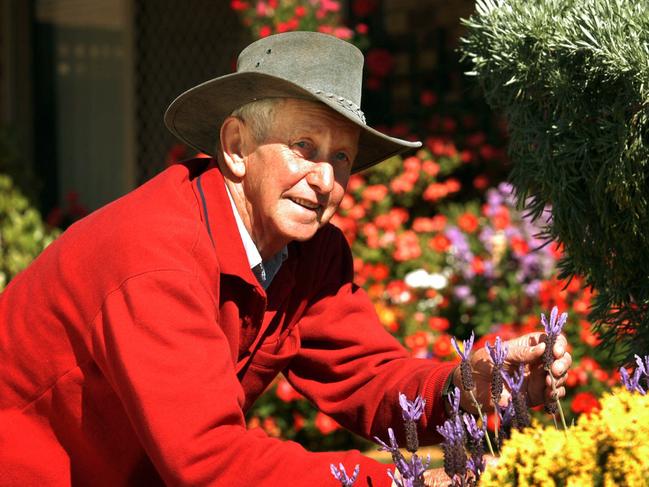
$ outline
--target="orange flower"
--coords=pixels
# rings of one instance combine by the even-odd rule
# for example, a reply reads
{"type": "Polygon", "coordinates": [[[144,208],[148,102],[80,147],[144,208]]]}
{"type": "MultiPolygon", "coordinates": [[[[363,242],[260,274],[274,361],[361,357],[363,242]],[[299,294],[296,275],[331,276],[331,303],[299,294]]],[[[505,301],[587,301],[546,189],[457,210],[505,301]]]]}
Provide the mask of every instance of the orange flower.
{"type": "Polygon", "coordinates": [[[495,215],[493,215],[492,220],[495,230],[503,230],[509,227],[511,221],[510,216],[509,209],[505,206],[500,206],[497,210],[495,215]]]}
{"type": "Polygon", "coordinates": [[[405,337],[405,344],[410,350],[414,352],[422,349],[426,349],[429,344],[429,337],[427,333],[421,330],[405,337]]]}
{"type": "Polygon", "coordinates": [[[467,212],[461,215],[458,219],[458,226],[464,231],[468,233],[472,233],[476,231],[478,227],[479,223],[477,216],[472,213],[467,212]]]}
{"type": "Polygon", "coordinates": [[[471,263],[471,267],[473,271],[475,274],[480,275],[484,274],[485,270],[484,260],[477,256],[475,257],[474,257],[471,263]]]}

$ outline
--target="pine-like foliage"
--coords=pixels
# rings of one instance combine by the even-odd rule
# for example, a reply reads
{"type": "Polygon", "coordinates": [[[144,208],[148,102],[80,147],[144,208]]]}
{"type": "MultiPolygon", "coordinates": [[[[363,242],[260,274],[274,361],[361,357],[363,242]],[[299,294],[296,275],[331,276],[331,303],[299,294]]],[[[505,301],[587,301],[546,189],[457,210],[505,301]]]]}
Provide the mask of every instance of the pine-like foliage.
{"type": "Polygon", "coordinates": [[[469,31],[462,41],[463,55],[472,65],[470,74],[478,78],[492,107],[506,115],[510,133],[511,180],[515,187],[518,204],[539,218],[545,205],[551,205],[552,215],[547,227],[547,236],[564,244],[567,255],[561,263],[562,277],[581,274],[598,293],[590,314],[608,346],[619,344],[617,351],[646,353],[649,346],[649,0],[478,0],[475,14],[464,22],[469,31]]]}

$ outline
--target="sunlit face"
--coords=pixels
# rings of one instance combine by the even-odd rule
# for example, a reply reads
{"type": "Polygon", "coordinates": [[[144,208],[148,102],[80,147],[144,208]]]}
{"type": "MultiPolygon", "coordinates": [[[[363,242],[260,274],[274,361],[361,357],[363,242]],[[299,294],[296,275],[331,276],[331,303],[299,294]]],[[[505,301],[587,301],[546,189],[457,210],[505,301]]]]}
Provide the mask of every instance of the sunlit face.
{"type": "Polygon", "coordinates": [[[304,241],[313,237],[317,230],[331,220],[343,197],[357,151],[360,129],[355,125],[322,104],[295,99],[286,99],[276,107],[274,121],[263,143],[255,143],[250,133],[243,136],[249,147],[244,151],[245,173],[242,182],[245,204],[244,222],[248,225],[252,238],[264,258],[274,254],[292,240],[304,241]]]}

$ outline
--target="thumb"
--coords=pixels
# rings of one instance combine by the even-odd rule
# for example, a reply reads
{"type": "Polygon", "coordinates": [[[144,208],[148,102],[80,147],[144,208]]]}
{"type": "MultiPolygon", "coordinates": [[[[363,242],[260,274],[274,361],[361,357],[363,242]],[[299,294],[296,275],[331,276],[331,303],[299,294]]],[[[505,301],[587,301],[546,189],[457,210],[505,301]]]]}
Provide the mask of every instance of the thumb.
{"type": "Polygon", "coordinates": [[[515,342],[512,346],[510,346],[508,357],[511,361],[527,363],[532,362],[538,359],[543,355],[545,348],[545,343],[541,342],[534,345],[530,345],[526,343],[515,342]]]}

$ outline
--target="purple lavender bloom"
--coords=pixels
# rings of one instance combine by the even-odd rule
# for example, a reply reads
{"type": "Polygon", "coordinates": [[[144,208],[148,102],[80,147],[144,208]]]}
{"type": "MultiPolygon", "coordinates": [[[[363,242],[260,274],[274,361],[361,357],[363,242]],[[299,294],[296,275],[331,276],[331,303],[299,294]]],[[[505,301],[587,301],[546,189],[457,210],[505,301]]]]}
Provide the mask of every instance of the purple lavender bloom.
{"type": "Polygon", "coordinates": [[[454,387],[453,391],[449,391],[448,396],[449,402],[451,409],[451,414],[452,418],[459,416],[460,398],[460,391],[458,387],[454,387]]]}
{"type": "Polygon", "coordinates": [[[405,421],[418,421],[423,414],[426,402],[421,396],[417,396],[413,401],[409,401],[403,393],[399,392],[399,402],[402,409],[402,416],[405,421]]]}
{"type": "Polygon", "coordinates": [[[551,312],[550,321],[548,323],[544,314],[541,314],[541,320],[545,330],[546,335],[544,341],[546,346],[543,355],[543,365],[545,370],[549,371],[554,360],[553,348],[559,335],[560,334],[568,316],[564,311],[557,320],[558,313],[558,309],[555,305],[551,312]]]}
{"type": "Polygon", "coordinates": [[[649,376],[649,355],[643,357],[642,359],[639,355],[635,355],[637,365],[638,365],[639,370],[640,368],[646,376],[649,376]]]}
{"type": "MultiPolygon", "coordinates": [[[[477,422],[474,416],[470,414],[463,414],[463,420],[466,427],[466,430],[471,440],[477,443],[481,443],[485,435],[484,429],[478,426],[477,422]]],[[[483,424],[487,425],[486,424],[486,415],[483,419],[483,424]]]]}
{"type": "Polygon", "coordinates": [[[504,370],[502,371],[502,375],[508,386],[513,395],[515,393],[520,393],[524,379],[524,365],[520,363],[518,371],[514,371],[511,375],[504,370]]]}
{"type": "Polygon", "coordinates": [[[515,413],[513,403],[510,399],[507,405],[503,408],[501,407],[497,408],[497,411],[500,421],[502,427],[506,427],[510,425],[515,413]]]}
{"type": "Polygon", "coordinates": [[[486,467],[485,461],[483,456],[471,456],[467,461],[467,470],[471,471],[474,475],[476,479],[480,479],[480,478],[486,467]]]}
{"type": "Polygon", "coordinates": [[[494,347],[493,345],[492,347],[488,341],[486,343],[486,347],[493,362],[496,367],[502,367],[506,358],[508,351],[508,347],[502,344],[501,338],[498,335],[495,339],[494,347]]]}
{"type": "Polygon", "coordinates": [[[642,395],[646,395],[646,392],[640,384],[640,380],[643,373],[643,369],[639,367],[635,370],[633,375],[630,377],[625,367],[621,367],[619,370],[622,382],[625,387],[628,391],[634,392],[638,392],[642,395]]]}
{"type": "Polygon", "coordinates": [[[474,343],[475,337],[473,330],[468,340],[463,340],[463,352],[459,347],[455,337],[451,337],[451,341],[454,348],[463,361],[468,361],[474,343]]]}
{"type": "Polygon", "coordinates": [[[403,472],[408,471],[409,467],[407,462],[399,449],[394,432],[392,428],[388,428],[388,434],[390,443],[387,444],[377,437],[373,438],[380,444],[379,451],[386,451],[390,453],[392,457],[393,462],[398,470],[403,473],[403,472]]]}
{"type": "Polygon", "coordinates": [[[333,464],[330,465],[330,469],[333,476],[341,483],[341,487],[352,487],[356,480],[358,476],[360,470],[360,466],[361,465],[357,464],[351,477],[348,476],[342,463],[340,463],[338,468],[333,464]]]}
{"type": "Polygon", "coordinates": [[[560,317],[557,320],[558,312],[558,307],[554,306],[552,309],[549,323],[548,323],[544,314],[541,314],[541,320],[547,335],[556,337],[560,334],[566,322],[568,315],[566,312],[562,313],[560,317]]]}

